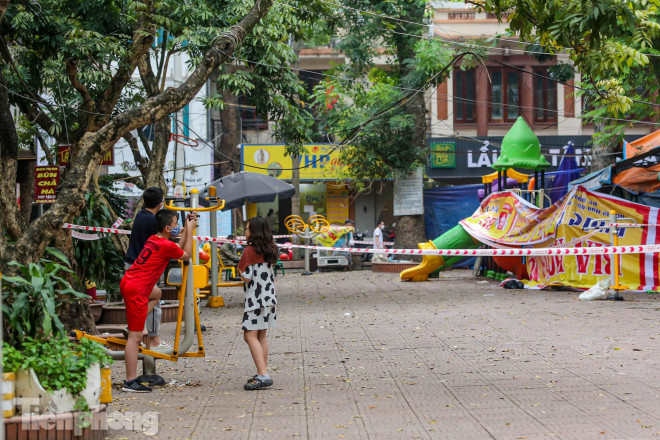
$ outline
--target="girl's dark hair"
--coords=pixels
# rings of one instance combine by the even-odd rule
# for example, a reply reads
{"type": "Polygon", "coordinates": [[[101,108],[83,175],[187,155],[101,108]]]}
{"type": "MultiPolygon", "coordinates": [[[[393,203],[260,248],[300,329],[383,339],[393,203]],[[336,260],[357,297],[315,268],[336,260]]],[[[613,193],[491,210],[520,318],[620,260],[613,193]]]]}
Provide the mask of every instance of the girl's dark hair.
{"type": "Polygon", "coordinates": [[[277,248],[271,231],[267,221],[262,217],[258,216],[249,219],[248,223],[250,234],[248,244],[254,247],[258,253],[262,255],[265,261],[272,264],[276,264],[278,257],[277,248]]]}

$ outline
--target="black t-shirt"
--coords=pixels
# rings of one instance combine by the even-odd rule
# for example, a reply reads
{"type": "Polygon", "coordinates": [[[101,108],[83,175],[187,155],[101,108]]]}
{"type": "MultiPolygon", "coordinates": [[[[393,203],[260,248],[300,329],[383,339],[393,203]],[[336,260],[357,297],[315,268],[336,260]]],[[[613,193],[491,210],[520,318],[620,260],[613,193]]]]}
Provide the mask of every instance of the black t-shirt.
{"type": "Polygon", "coordinates": [[[129,241],[129,244],[125,259],[128,263],[133,264],[141,252],[147,240],[153,235],[157,234],[156,216],[151,212],[146,209],[141,209],[135,219],[129,241]]]}

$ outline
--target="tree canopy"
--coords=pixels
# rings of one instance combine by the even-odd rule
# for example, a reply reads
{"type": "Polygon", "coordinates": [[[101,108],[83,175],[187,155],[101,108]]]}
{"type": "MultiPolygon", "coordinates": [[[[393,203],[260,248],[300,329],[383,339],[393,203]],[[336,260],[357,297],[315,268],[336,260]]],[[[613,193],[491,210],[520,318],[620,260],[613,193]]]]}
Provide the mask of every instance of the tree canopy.
{"type": "Polygon", "coordinates": [[[658,77],[660,73],[660,53],[657,49],[660,35],[660,0],[623,1],[613,0],[595,0],[591,1],[573,0],[555,1],[533,0],[476,0],[469,3],[508,21],[510,33],[520,36],[523,41],[535,44],[547,53],[568,53],[570,60],[583,77],[580,85],[584,90],[580,92],[588,104],[584,115],[593,121],[597,131],[594,148],[593,165],[598,169],[613,160],[613,156],[600,154],[610,152],[622,137],[624,129],[632,124],[624,119],[638,120],[645,118],[657,112],[658,77]]]}
{"type": "MultiPolygon", "coordinates": [[[[192,100],[218,68],[234,63],[247,67],[245,72],[222,70],[219,75],[220,87],[229,87],[237,91],[259,90],[259,111],[281,121],[276,131],[279,137],[296,145],[309,138],[307,119],[302,116],[297,94],[301,89],[295,75],[285,66],[295,57],[287,44],[290,35],[297,36],[309,21],[323,15],[329,6],[324,2],[304,2],[306,7],[282,14],[281,5],[272,6],[271,0],[231,1],[200,0],[188,2],[165,0],[158,1],[100,0],[81,2],[72,0],[14,1],[0,1],[0,206],[4,214],[0,226],[5,232],[0,243],[3,267],[12,258],[24,262],[38,259],[46,247],[61,234],[61,226],[82,210],[86,192],[103,156],[117,140],[135,130],[157,121],[162,121],[192,100]],[[20,215],[16,199],[17,159],[21,144],[31,137],[25,133],[53,137],[59,143],[70,145],[71,159],[61,179],[57,200],[44,215],[30,224],[20,215]],[[154,81],[166,58],[165,51],[180,51],[189,53],[191,72],[186,81],[175,87],[162,88],[154,81]],[[153,46],[156,35],[162,35],[163,45],[153,46]],[[138,69],[143,81],[135,81],[133,75],[138,69]],[[17,117],[11,108],[20,110],[17,117]]],[[[222,105],[217,99],[209,96],[209,104],[222,105]]]]}

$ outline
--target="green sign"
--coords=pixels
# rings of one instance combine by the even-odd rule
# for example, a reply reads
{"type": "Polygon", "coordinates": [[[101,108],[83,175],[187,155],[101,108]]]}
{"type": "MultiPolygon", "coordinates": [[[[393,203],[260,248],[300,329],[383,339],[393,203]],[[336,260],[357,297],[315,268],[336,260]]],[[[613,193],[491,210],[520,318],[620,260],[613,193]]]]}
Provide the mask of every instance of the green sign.
{"type": "Polygon", "coordinates": [[[432,143],[431,146],[431,159],[430,157],[431,168],[456,168],[455,142],[447,142],[445,143],[432,143]]]}

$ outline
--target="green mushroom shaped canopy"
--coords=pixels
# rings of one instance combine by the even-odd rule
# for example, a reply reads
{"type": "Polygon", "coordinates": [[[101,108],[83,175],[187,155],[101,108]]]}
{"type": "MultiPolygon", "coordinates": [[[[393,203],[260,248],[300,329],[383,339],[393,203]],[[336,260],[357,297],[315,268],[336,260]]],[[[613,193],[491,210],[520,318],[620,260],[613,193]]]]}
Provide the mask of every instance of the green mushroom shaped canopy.
{"type": "Polygon", "coordinates": [[[517,168],[539,170],[547,168],[550,164],[541,153],[539,140],[532,130],[526,123],[521,116],[517,120],[502,140],[501,154],[491,168],[498,170],[504,170],[512,168],[517,168]]]}

